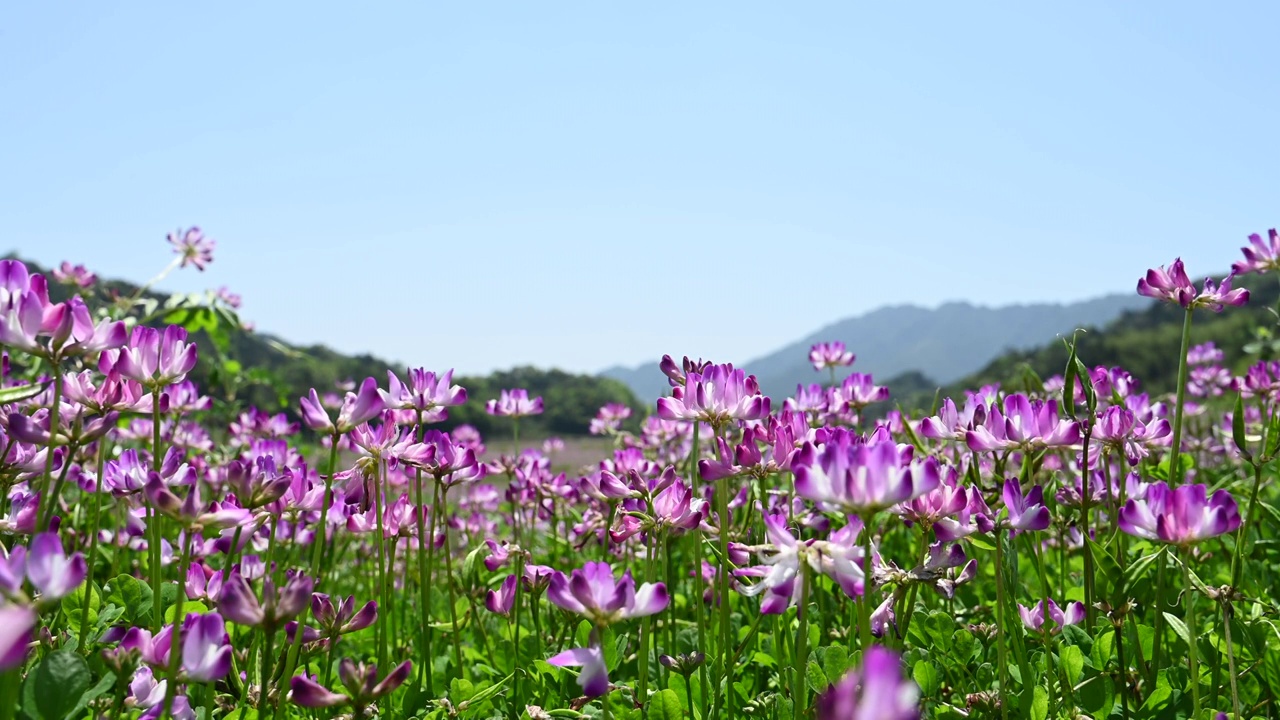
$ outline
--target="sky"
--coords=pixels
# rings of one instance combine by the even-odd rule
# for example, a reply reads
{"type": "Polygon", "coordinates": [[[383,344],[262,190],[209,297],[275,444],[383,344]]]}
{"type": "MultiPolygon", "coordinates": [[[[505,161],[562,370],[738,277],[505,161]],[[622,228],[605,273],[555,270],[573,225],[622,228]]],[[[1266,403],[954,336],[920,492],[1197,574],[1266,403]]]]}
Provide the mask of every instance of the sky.
{"type": "Polygon", "coordinates": [[[1280,24],[1280,4],[1179,2],[693,3],[336,3],[311,1],[260,3],[7,3],[0,15],[0,244],[40,263],[81,262],[104,276],[144,281],[169,261],[166,232],[196,224],[219,244],[208,271],[174,273],[161,287],[184,292],[225,285],[244,296],[243,317],[288,341],[370,353],[404,364],[472,373],[526,364],[584,371],[656,361],[665,353],[744,363],[844,317],[899,303],[1068,301],[1131,290],[1144,270],[1182,255],[1192,274],[1225,271],[1248,235],[1278,225],[1280,80],[1272,29],[1280,24]]]}

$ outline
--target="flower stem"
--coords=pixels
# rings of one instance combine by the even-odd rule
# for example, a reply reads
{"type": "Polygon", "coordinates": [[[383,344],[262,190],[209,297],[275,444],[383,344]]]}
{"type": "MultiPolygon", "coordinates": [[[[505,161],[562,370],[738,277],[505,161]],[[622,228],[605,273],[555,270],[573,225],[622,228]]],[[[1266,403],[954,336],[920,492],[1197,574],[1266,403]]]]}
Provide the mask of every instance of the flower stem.
{"type": "Polygon", "coordinates": [[[1179,460],[1181,449],[1181,443],[1186,387],[1188,380],[1188,362],[1187,357],[1190,341],[1193,312],[1189,307],[1185,313],[1182,331],[1176,394],[1175,416],[1170,455],[1170,469],[1169,474],[1171,487],[1176,487],[1182,484],[1184,477],[1179,460]]]}
{"type": "Polygon", "coordinates": [[[81,648],[87,655],[89,651],[87,642],[88,614],[91,603],[93,589],[93,570],[97,557],[96,552],[100,528],[102,496],[102,478],[108,439],[104,436],[98,443],[96,465],[96,485],[94,494],[93,513],[89,537],[89,544],[87,552],[87,565],[89,570],[86,588],[87,601],[81,607],[80,628],[80,639],[81,648]]]}
{"type": "Polygon", "coordinates": [[[802,557],[798,580],[801,584],[799,602],[797,608],[798,629],[797,633],[794,671],[795,675],[793,704],[794,710],[794,720],[803,720],[807,704],[807,682],[808,644],[808,605],[810,581],[808,574],[808,561],[802,557]]]}
{"type": "MultiPolygon", "coordinates": [[[[460,640],[460,629],[458,625],[456,605],[456,594],[452,569],[451,548],[447,522],[444,526],[444,554],[448,581],[450,621],[452,626],[451,635],[455,664],[460,678],[465,676],[462,659],[460,640]]],[[[447,510],[447,487],[442,487],[441,494],[441,510],[447,510]]]]}
{"type": "Polygon", "coordinates": [[[190,569],[191,557],[192,532],[190,528],[185,531],[182,546],[182,571],[179,582],[171,637],[168,679],[161,716],[161,720],[169,717],[177,690],[181,658],[183,654],[181,632],[185,617],[183,613],[186,590],[185,579],[190,569]]]}
{"type": "Polygon", "coordinates": [[[514,670],[513,677],[514,688],[511,715],[512,720],[517,720],[524,706],[522,691],[522,668],[520,656],[520,617],[521,613],[524,565],[524,555],[521,551],[516,557],[515,568],[516,581],[515,586],[514,608],[512,625],[513,633],[514,670]]]}
{"type": "Polygon", "coordinates": [[[999,664],[1000,704],[1002,719],[1007,720],[1008,712],[1006,698],[1011,698],[1008,685],[1008,662],[1005,632],[1005,593],[1003,579],[1003,539],[999,530],[995,536],[995,580],[997,596],[997,643],[999,664]]]}
{"type": "Polygon", "coordinates": [[[1200,717],[1201,711],[1201,704],[1199,688],[1199,677],[1197,635],[1198,629],[1194,609],[1195,590],[1190,577],[1190,572],[1188,563],[1191,555],[1189,550],[1182,559],[1182,567],[1186,591],[1186,622],[1189,635],[1189,654],[1190,676],[1194,708],[1194,717],[1200,717]]]}
{"type": "Polygon", "coordinates": [[[870,618],[871,614],[871,594],[874,584],[872,574],[872,525],[874,518],[874,514],[868,514],[863,520],[862,538],[863,554],[863,570],[864,574],[863,591],[857,603],[859,613],[858,622],[860,648],[864,654],[870,647],[872,643],[872,638],[870,618]]]}
{"type": "Polygon", "coordinates": [[[1229,675],[1234,713],[1235,718],[1242,718],[1241,707],[1238,689],[1236,668],[1230,624],[1233,608],[1229,601],[1222,603],[1224,630],[1224,636],[1229,668],[1229,675]]]}
{"type": "MultiPolygon", "coordinates": [[[[148,534],[149,570],[153,594],[152,619],[152,634],[158,634],[163,624],[162,573],[161,542],[161,529],[162,519],[155,505],[147,499],[148,515],[147,528],[148,534]]],[[[153,431],[152,444],[152,470],[158,473],[163,462],[160,453],[161,441],[160,418],[160,391],[158,386],[152,390],[153,409],[152,416],[153,431]]]]}
{"type": "Polygon", "coordinates": [[[1242,550],[1246,540],[1246,534],[1256,514],[1258,497],[1262,478],[1262,464],[1255,461],[1252,464],[1254,472],[1254,482],[1246,515],[1237,533],[1232,563],[1231,582],[1232,588],[1237,587],[1241,579],[1242,562],[1241,564],[1242,550]]]}
{"type": "Polygon", "coordinates": [[[378,576],[378,586],[380,602],[380,611],[378,617],[377,649],[378,667],[387,667],[389,625],[391,621],[391,608],[389,600],[387,577],[387,569],[385,565],[386,552],[383,519],[383,485],[385,481],[385,465],[379,461],[373,493],[376,526],[375,545],[377,560],[376,568],[378,576]]]}
{"type": "MultiPolygon", "coordinates": [[[[47,504],[56,503],[56,498],[51,497],[49,492],[54,458],[54,452],[57,433],[59,429],[61,399],[62,395],[62,372],[60,362],[51,361],[53,373],[53,397],[49,415],[49,429],[50,439],[46,451],[45,465],[40,487],[40,496],[37,501],[36,519],[38,524],[37,531],[42,532],[47,529],[48,523],[44,516],[52,517],[52,511],[45,508],[47,504]]],[[[72,463],[69,455],[64,462],[64,467],[72,463]]]]}

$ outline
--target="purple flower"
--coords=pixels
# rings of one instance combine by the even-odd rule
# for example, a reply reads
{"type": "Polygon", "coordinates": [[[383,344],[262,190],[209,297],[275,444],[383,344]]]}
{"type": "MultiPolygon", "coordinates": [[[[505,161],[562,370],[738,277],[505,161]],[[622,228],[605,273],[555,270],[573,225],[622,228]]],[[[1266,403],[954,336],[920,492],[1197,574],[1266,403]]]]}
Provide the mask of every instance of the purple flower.
{"type": "Polygon", "coordinates": [[[381,682],[377,681],[377,666],[358,663],[345,657],[339,664],[339,677],[350,695],[341,695],[328,690],[306,676],[296,676],[291,679],[291,699],[293,703],[302,707],[331,707],[353,703],[359,708],[363,708],[379,698],[392,692],[407,680],[412,670],[412,663],[407,661],[394,668],[381,682]]]}
{"type": "Polygon", "coordinates": [[[940,440],[964,440],[968,432],[984,423],[987,411],[986,400],[977,394],[970,393],[962,411],[958,411],[954,402],[950,397],[944,400],[937,416],[925,418],[921,421],[920,434],[931,439],[940,440]]]}
{"type": "Polygon", "coordinates": [[[1163,266],[1157,269],[1150,269],[1144,278],[1139,279],[1137,287],[1138,294],[1156,299],[1163,302],[1175,303],[1189,310],[1205,306],[1219,313],[1226,305],[1241,306],[1249,300],[1249,291],[1245,289],[1232,289],[1232,281],[1236,272],[1232,272],[1218,286],[1210,279],[1205,278],[1203,290],[1198,292],[1187,275],[1182,260],[1178,257],[1167,269],[1163,266]]]}
{"type": "Polygon", "coordinates": [[[928,492],[895,506],[893,511],[909,524],[918,523],[929,529],[943,519],[957,515],[969,505],[969,491],[966,487],[959,485],[955,470],[948,469],[938,485],[928,492]]]}
{"type": "Polygon", "coordinates": [[[875,385],[871,374],[853,373],[846,377],[839,387],[833,388],[828,397],[828,404],[830,412],[835,412],[843,410],[858,411],[870,404],[888,399],[890,394],[889,388],[875,385]]]}
{"type": "Polygon", "coordinates": [[[543,399],[539,397],[530,399],[527,389],[517,388],[508,390],[500,390],[500,398],[487,401],[485,408],[488,414],[497,416],[520,417],[543,414],[543,399]]]}
{"type": "Polygon", "coordinates": [[[816,371],[842,366],[850,366],[855,362],[856,356],[847,350],[844,342],[838,341],[815,343],[809,353],[809,360],[816,371]]]}
{"type": "Polygon", "coordinates": [[[816,700],[816,720],[916,720],[921,716],[918,705],[919,690],[915,684],[903,677],[899,655],[880,646],[871,646],[864,654],[861,666],[836,683],[816,700]]]}
{"type": "Polygon", "coordinates": [[[589,648],[576,648],[567,650],[548,659],[549,664],[561,667],[583,667],[576,682],[583,688],[584,695],[588,697],[598,697],[607,693],[609,688],[609,681],[603,653],[599,646],[593,643],[589,648]]]}
{"type": "Polygon", "coordinates": [[[1000,451],[1015,449],[1037,449],[1072,446],[1080,442],[1081,437],[1079,423],[1059,418],[1057,401],[1030,400],[1025,394],[1017,393],[1004,398],[1003,410],[993,402],[984,423],[967,432],[965,438],[970,449],[980,452],[1000,451]]]}
{"type": "Polygon", "coordinates": [[[333,692],[325,688],[309,677],[302,675],[291,678],[291,688],[290,699],[297,706],[311,708],[320,708],[333,707],[350,703],[350,698],[345,695],[333,692]]]}
{"type": "Polygon", "coordinates": [[[806,443],[792,460],[796,493],[802,497],[855,514],[873,513],[910,500],[936,488],[940,484],[939,468],[935,458],[927,458],[922,461],[913,461],[913,449],[909,446],[899,446],[886,436],[863,443],[848,433],[840,433],[830,438],[821,448],[811,443],[806,443]]]}
{"type": "Polygon", "coordinates": [[[208,613],[189,617],[189,625],[183,633],[183,666],[188,677],[197,682],[211,682],[223,678],[230,669],[231,659],[231,649],[225,629],[223,618],[217,613],[208,613]]]}
{"type": "Polygon", "coordinates": [[[40,592],[42,600],[52,601],[67,596],[83,582],[87,573],[87,563],[82,554],[76,553],[70,557],[66,556],[57,533],[47,532],[36,535],[31,542],[31,550],[26,559],[26,573],[33,586],[40,592]]]}
{"type": "Polygon", "coordinates": [[[81,289],[87,289],[96,283],[98,277],[81,264],[73,265],[67,261],[63,261],[59,268],[52,269],[51,274],[57,282],[81,289]]]}
{"type": "Polygon", "coordinates": [[[330,418],[315,389],[311,389],[309,395],[300,399],[301,415],[305,424],[314,431],[325,434],[344,434],[378,416],[385,408],[375,380],[371,376],[363,381],[357,392],[347,392],[342,402],[336,425],[330,418]]]}
{"type": "Polygon", "coordinates": [[[663,583],[644,583],[637,589],[629,570],[624,573],[620,580],[615,580],[610,564],[603,562],[589,562],[581,569],[575,569],[567,578],[562,572],[551,577],[547,598],[561,608],[588,618],[598,625],[605,625],[622,620],[650,615],[660,612],[667,607],[669,600],[667,589],[663,583]]]}
{"type": "Polygon", "coordinates": [[[440,376],[421,368],[408,370],[409,384],[403,384],[395,374],[388,369],[389,390],[385,391],[378,391],[386,407],[392,409],[405,409],[425,413],[431,422],[445,419],[445,408],[463,404],[467,398],[467,391],[459,385],[451,385],[453,370],[451,369],[440,376]]]}
{"type": "Polygon", "coordinates": [[[37,619],[37,614],[32,608],[18,605],[11,605],[0,609],[0,671],[7,670],[20,666],[26,659],[31,638],[32,630],[37,619]]]}
{"type": "Polygon", "coordinates": [[[264,582],[265,605],[260,604],[244,577],[237,570],[232,570],[223,583],[218,600],[219,610],[229,619],[238,624],[254,627],[262,625],[271,628],[278,627],[280,622],[292,618],[304,609],[311,595],[314,581],[301,573],[294,574],[278,594],[269,576],[264,582]]]}
{"type": "Polygon", "coordinates": [[[1248,239],[1252,246],[1241,248],[1245,259],[1234,263],[1232,269],[1233,274],[1241,275],[1253,272],[1262,273],[1280,269],[1280,236],[1275,228],[1268,230],[1268,238],[1265,242],[1258,233],[1250,234],[1248,239]]]}
{"type": "Polygon", "coordinates": [[[1186,547],[1200,541],[1234,531],[1240,526],[1241,520],[1235,500],[1227,490],[1218,490],[1210,497],[1204,484],[1188,484],[1171,490],[1165,482],[1157,482],[1148,486],[1144,497],[1140,499],[1129,499],[1119,513],[1118,519],[1119,527],[1128,534],[1145,539],[1186,547]]]}
{"type": "Polygon", "coordinates": [[[487,471],[484,465],[477,462],[474,452],[462,444],[455,442],[448,434],[434,430],[424,432],[422,442],[403,446],[395,455],[399,460],[411,466],[420,468],[438,479],[448,478],[450,485],[477,480],[485,476],[487,471]]]}
{"type": "Polygon", "coordinates": [[[1099,414],[1094,431],[1094,439],[1098,444],[1123,451],[1130,465],[1135,466],[1149,454],[1149,447],[1171,434],[1170,425],[1167,420],[1152,418],[1149,423],[1140,422],[1134,412],[1124,406],[1112,406],[1099,414]]]}
{"type": "Polygon", "coordinates": [[[677,479],[653,497],[653,511],[656,522],[661,526],[666,528],[674,534],[680,534],[698,527],[707,514],[707,501],[694,497],[693,491],[681,480],[677,479]]]}
{"type": "Polygon", "coordinates": [[[328,636],[333,637],[358,631],[371,626],[377,619],[377,602],[369,601],[356,612],[353,596],[348,596],[335,607],[327,594],[315,593],[311,597],[312,615],[328,636]]]}
{"type": "MultiPolygon", "coordinates": [[[[993,524],[995,528],[1008,528],[1016,535],[1023,531],[1038,531],[1047,529],[1050,523],[1050,512],[1043,502],[1043,488],[1039,485],[1034,486],[1024,496],[1019,479],[1007,479],[1004,484],[1002,493],[1004,508],[993,524]]],[[[984,524],[979,519],[979,525],[984,524]]]]}
{"type": "Polygon", "coordinates": [[[1211,341],[1193,346],[1189,350],[1187,356],[1187,363],[1193,365],[1198,365],[1220,363],[1224,361],[1225,357],[1224,351],[1217,347],[1214,342],[1211,341]]]}
{"type": "Polygon", "coordinates": [[[1078,624],[1085,618],[1085,605],[1080,602],[1068,602],[1064,611],[1052,598],[1039,601],[1033,608],[1027,608],[1019,603],[1018,608],[1020,617],[1026,629],[1036,632],[1042,632],[1048,629],[1044,627],[1047,606],[1047,616],[1056,625],[1055,632],[1066,626],[1078,624]]]}
{"type": "Polygon", "coordinates": [[[855,597],[863,593],[865,577],[861,564],[862,550],[857,544],[857,538],[862,529],[862,522],[856,517],[850,518],[849,524],[830,535],[827,541],[813,540],[801,542],[787,529],[787,517],[781,514],[766,514],[764,519],[769,545],[746,548],[760,555],[763,565],[735,570],[734,576],[760,578],[756,584],[738,587],[744,596],[752,597],[763,592],[767,593],[761,605],[761,614],[781,614],[798,601],[803,588],[801,564],[806,563],[812,572],[825,574],[833,578],[848,596],[855,597]]]}
{"type": "Polygon", "coordinates": [[[508,615],[514,606],[517,577],[514,573],[507,576],[497,591],[488,591],[485,602],[486,608],[491,612],[502,615],[508,615]]]}
{"type": "Polygon", "coordinates": [[[167,386],[182,381],[197,363],[197,350],[194,343],[187,343],[187,330],[181,326],[169,325],[162,332],[146,326],[135,326],[128,344],[121,349],[113,371],[124,377],[138,382],[150,388],[167,386]]]}
{"type": "Polygon", "coordinates": [[[632,412],[628,406],[620,403],[608,403],[600,408],[595,418],[592,419],[589,425],[589,432],[593,435],[603,435],[617,432],[621,426],[622,422],[631,416],[632,412]]]}
{"type": "Polygon", "coordinates": [[[747,376],[743,370],[735,368],[731,365],[710,365],[701,373],[692,371],[686,374],[684,386],[674,387],[672,396],[661,398],[657,401],[657,416],[667,420],[703,421],[714,426],[723,426],[734,420],[756,420],[767,416],[770,411],[770,399],[761,395],[755,376],[747,376]]]}
{"type": "Polygon", "coordinates": [[[201,272],[213,259],[213,252],[216,246],[216,241],[206,238],[198,227],[192,227],[184,231],[180,229],[167,235],[167,240],[173,248],[174,253],[180,256],[180,267],[193,266],[201,272]]]}

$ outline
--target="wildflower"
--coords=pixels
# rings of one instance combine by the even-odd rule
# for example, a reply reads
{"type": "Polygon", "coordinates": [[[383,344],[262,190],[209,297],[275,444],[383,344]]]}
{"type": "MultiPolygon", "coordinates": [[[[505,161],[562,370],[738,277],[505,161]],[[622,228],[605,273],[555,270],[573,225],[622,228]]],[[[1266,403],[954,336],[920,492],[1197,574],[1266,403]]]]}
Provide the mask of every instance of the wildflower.
{"type": "Polygon", "coordinates": [[[313,588],[314,580],[301,573],[294,574],[278,592],[269,576],[264,582],[263,594],[266,604],[260,604],[245,578],[236,570],[232,570],[223,583],[218,600],[218,606],[223,615],[237,624],[253,627],[262,626],[270,629],[295,616],[305,608],[313,588]]]}
{"type": "Polygon", "coordinates": [[[918,705],[919,690],[915,684],[903,677],[898,655],[880,646],[872,646],[864,653],[861,666],[848,674],[816,699],[816,720],[916,720],[921,716],[918,705]]]}
{"type": "Polygon", "coordinates": [[[1211,341],[1193,346],[1189,350],[1187,356],[1187,362],[1191,365],[1204,365],[1224,362],[1225,356],[1224,352],[1216,346],[1214,342],[1211,341]]]}
{"type": "Polygon", "coordinates": [[[1050,522],[1050,513],[1043,501],[1043,488],[1039,485],[1032,487],[1025,495],[1022,491],[1020,481],[1016,479],[1007,479],[1004,484],[1002,494],[1004,506],[996,516],[984,518],[980,516],[978,520],[979,527],[986,531],[990,529],[1008,529],[1015,535],[1025,531],[1037,531],[1047,529],[1050,522]]]}
{"type": "Polygon", "coordinates": [[[938,440],[963,440],[968,432],[983,424],[986,417],[987,407],[983,398],[976,394],[969,393],[962,411],[958,410],[952,398],[946,398],[943,402],[938,415],[922,419],[920,427],[920,434],[928,438],[938,440]]]}
{"type": "Polygon", "coordinates": [[[870,404],[888,399],[890,394],[889,388],[875,385],[871,374],[853,373],[843,380],[840,386],[832,389],[828,396],[829,411],[835,412],[839,410],[858,411],[870,404]]]}
{"type": "Polygon", "coordinates": [[[333,637],[358,631],[370,626],[377,620],[377,601],[369,601],[356,612],[353,596],[348,596],[335,607],[330,597],[326,594],[314,593],[311,598],[312,615],[328,636],[333,637]]]}
{"type": "Polygon", "coordinates": [[[1002,408],[993,402],[984,423],[967,432],[965,436],[968,446],[974,451],[985,452],[1015,449],[1037,449],[1072,446],[1079,442],[1081,437],[1079,423],[1059,418],[1057,401],[1030,400],[1025,394],[1017,393],[1005,397],[1002,408]]]}
{"type": "Polygon", "coordinates": [[[1220,313],[1225,305],[1242,306],[1249,300],[1248,289],[1232,289],[1232,282],[1236,272],[1232,272],[1219,285],[1206,277],[1202,291],[1197,291],[1186,273],[1182,260],[1178,258],[1167,268],[1149,269],[1145,277],[1138,281],[1137,290],[1138,294],[1166,302],[1175,303],[1188,310],[1206,307],[1220,313]]]}
{"type": "Polygon", "coordinates": [[[371,377],[365,379],[360,386],[358,392],[347,392],[344,398],[335,424],[330,418],[315,389],[310,390],[309,396],[300,399],[300,408],[303,422],[314,431],[325,434],[345,434],[357,427],[377,417],[385,408],[375,380],[371,377]]]}
{"type": "Polygon", "coordinates": [[[796,492],[802,497],[856,514],[873,513],[913,499],[937,487],[940,481],[938,464],[934,457],[912,462],[912,447],[900,447],[889,438],[856,443],[850,434],[843,434],[831,439],[820,448],[808,442],[792,459],[796,492]]]}
{"type": "Polygon", "coordinates": [[[81,264],[73,265],[67,261],[63,261],[59,268],[51,269],[51,274],[57,282],[80,289],[87,289],[95,284],[98,277],[81,264]]]}
{"type": "Polygon", "coordinates": [[[501,390],[499,398],[486,402],[485,409],[488,414],[497,416],[520,417],[543,414],[543,399],[539,397],[530,399],[526,389],[517,388],[508,390],[501,390]]]}
{"type": "Polygon", "coordinates": [[[1048,617],[1056,626],[1055,632],[1068,625],[1078,624],[1085,618],[1085,606],[1080,602],[1069,602],[1064,610],[1052,599],[1045,599],[1040,601],[1032,608],[1028,608],[1019,603],[1018,608],[1020,617],[1026,629],[1036,632],[1043,632],[1049,629],[1044,627],[1046,612],[1046,604],[1048,617]]]}
{"type": "Polygon", "coordinates": [[[589,647],[569,649],[550,658],[546,662],[554,666],[565,667],[583,667],[576,682],[583,688],[584,695],[588,697],[598,697],[607,693],[609,688],[609,680],[602,650],[597,643],[592,643],[589,647]]]}
{"type": "Polygon", "coordinates": [[[1280,269],[1280,235],[1275,228],[1268,230],[1268,239],[1264,242],[1259,234],[1250,234],[1248,238],[1251,246],[1242,248],[1244,259],[1233,264],[1232,273],[1241,275],[1253,272],[1262,273],[1280,269]]]}
{"type": "Polygon", "coordinates": [[[637,589],[629,570],[624,573],[620,580],[615,580],[610,564],[603,562],[588,562],[583,568],[573,570],[569,577],[559,572],[551,578],[547,599],[561,608],[591,619],[596,625],[606,625],[622,620],[655,614],[666,608],[669,601],[667,589],[663,583],[644,583],[637,589]]]}
{"type": "Polygon", "coordinates": [[[865,578],[861,565],[862,549],[857,547],[856,540],[863,527],[862,522],[855,517],[842,529],[830,535],[827,541],[813,540],[801,542],[786,528],[787,518],[781,514],[766,514],[764,518],[766,532],[771,544],[747,549],[760,554],[763,565],[735,570],[735,576],[760,578],[760,582],[739,588],[743,595],[751,597],[767,591],[767,595],[761,605],[761,614],[781,614],[798,601],[803,589],[802,562],[814,572],[826,574],[836,580],[846,594],[853,598],[863,593],[865,578]]]}
{"type": "Polygon", "coordinates": [[[182,661],[187,677],[196,682],[212,682],[224,678],[230,669],[232,652],[222,616],[216,612],[188,616],[188,624],[183,633],[182,661]]]}
{"type": "Polygon", "coordinates": [[[0,608],[0,671],[13,669],[22,665],[27,656],[33,628],[37,619],[35,609],[17,604],[0,608]]]}
{"type": "Polygon", "coordinates": [[[713,363],[701,359],[694,361],[687,356],[683,357],[682,364],[678,366],[670,355],[664,355],[660,362],[660,369],[667,377],[671,387],[684,387],[687,383],[688,374],[692,372],[700,374],[707,370],[713,363]]]}
{"type": "Polygon", "coordinates": [[[1204,484],[1190,484],[1171,489],[1163,481],[1148,485],[1144,498],[1129,499],[1121,509],[1118,518],[1119,527],[1128,534],[1138,537],[1184,547],[1206,539],[1234,531],[1242,524],[1236,502],[1227,490],[1218,490],[1210,497],[1204,484]]]}
{"type": "Polygon", "coordinates": [[[505,616],[510,613],[514,605],[517,577],[514,573],[507,576],[498,590],[492,590],[487,592],[485,603],[486,608],[491,612],[505,616]]]}
{"type": "Polygon", "coordinates": [[[734,420],[755,420],[768,416],[770,409],[770,399],[761,395],[755,376],[747,376],[743,370],[734,368],[730,365],[710,365],[702,373],[691,371],[685,376],[685,385],[673,389],[673,396],[657,399],[657,415],[666,420],[695,420],[705,422],[713,426],[722,426],[734,420]]]}
{"type": "Polygon", "coordinates": [[[1140,422],[1134,412],[1125,406],[1111,406],[1099,414],[1094,430],[1094,439],[1099,445],[1122,451],[1131,466],[1136,465],[1149,454],[1149,447],[1171,434],[1170,423],[1164,419],[1152,419],[1150,423],[1140,422]]]}
{"type": "Polygon", "coordinates": [[[67,596],[83,582],[87,573],[87,562],[80,552],[68,557],[65,553],[60,539],[56,533],[47,532],[36,535],[31,542],[31,549],[26,558],[26,573],[33,586],[41,595],[42,601],[53,601],[67,596]]]}
{"type": "Polygon", "coordinates": [[[121,349],[112,371],[126,378],[136,381],[149,388],[162,387],[182,381],[197,363],[197,350],[194,343],[187,343],[187,330],[180,326],[170,325],[162,332],[146,326],[135,327],[127,345],[121,349]]]}
{"type": "Polygon", "coordinates": [[[358,709],[353,717],[363,717],[363,709],[378,699],[393,692],[409,678],[413,665],[409,660],[399,665],[378,682],[377,666],[358,663],[345,657],[339,664],[339,677],[349,696],[335,693],[323,687],[307,676],[296,676],[291,679],[291,699],[293,703],[302,707],[320,708],[351,704],[358,709]]]}
{"type": "Polygon", "coordinates": [[[625,420],[631,416],[632,412],[631,408],[621,403],[608,403],[600,408],[595,418],[590,421],[589,432],[594,435],[603,435],[617,432],[625,420]]]}
{"type": "Polygon", "coordinates": [[[939,484],[928,492],[895,506],[892,511],[909,524],[919,523],[926,529],[932,528],[935,524],[944,519],[958,514],[969,505],[969,490],[964,486],[959,485],[956,471],[950,468],[941,478],[939,484]]]}
{"type": "Polygon", "coordinates": [[[387,391],[377,390],[386,408],[410,410],[425,414],[424,421],[431,422],[442,420],[447,417],[446,408],[463,404],[467,398],[467,391],[459,385],[451,385],[453,370],[451,369],[440,376],[421,368],[408,370],[409,381],[407,385],[402,383],[393,371],[388,370],[389,387],[387,391]]]}
{"type": "Polygon", "coordinates": [[[205,238],[201,230],[194,226],[185,231],[181,229],[167,235],[167,240],[173,248],[174,253],[180,256],[180,267],[194,266],[197,270],[202,271],[213,259],[213,252],[216,246],[216,241],[205,238]]]}
{"type": "Polygon", "coordinates": [[[811,348],[809,354],[809,360],[816,371],[842,366],[850,366],[855,362],[856,356],[847,350],[844,342],[839,341],[815,343],[811,348]]]}

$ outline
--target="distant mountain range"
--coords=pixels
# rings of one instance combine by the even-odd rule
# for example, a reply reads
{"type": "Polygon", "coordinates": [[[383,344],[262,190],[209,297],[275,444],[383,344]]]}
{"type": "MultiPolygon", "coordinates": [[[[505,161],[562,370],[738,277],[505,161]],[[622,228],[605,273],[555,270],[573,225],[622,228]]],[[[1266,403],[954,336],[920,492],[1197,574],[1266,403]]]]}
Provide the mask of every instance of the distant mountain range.
{"type": "MultiPolygon", "coordinates": [[[[827,382],[827,375],[816,373],[808,361],[809,346],[820,341],[843,341],[858,358],[850,371],[872,373],[880,382],[910,374],[914,383],[947,384],[977,372],[993,360],[1009,352],[1039,347],[1077,328],[1103,327],[1126,312],[1145,309],[1152,301],[1131,293],[1110,295],[1074,303],[1042,303],[984,307],[965,302],[950,302],[933,309],[910,305],[889,306],[830,324],[765,356],[741,364],[758,378],[763,392],[778,399],[793,394],[798,383],[827,382]]],[[[600,374],[624,382],[641,400],[653,400],[670,390],[655,361],[635,368],[615,366],[600,374]]]]}

